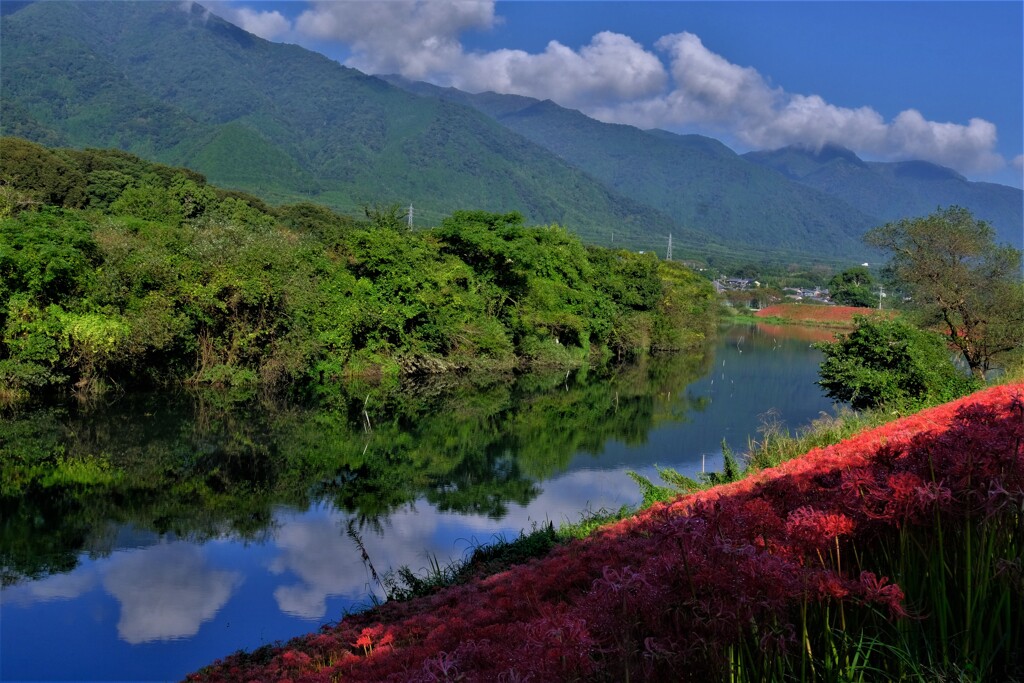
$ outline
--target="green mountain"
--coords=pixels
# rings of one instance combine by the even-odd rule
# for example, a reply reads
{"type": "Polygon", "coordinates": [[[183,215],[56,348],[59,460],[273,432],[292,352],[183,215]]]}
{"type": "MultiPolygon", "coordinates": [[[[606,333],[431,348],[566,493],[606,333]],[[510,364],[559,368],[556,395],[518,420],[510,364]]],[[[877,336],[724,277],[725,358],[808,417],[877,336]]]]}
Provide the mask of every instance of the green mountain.
{"type": "Polygon", "coordinates": [[[455,210],[469,208],[499,212],[520,211],[532,222],[562,224],[591,242],[618,244],[640,249],[662,249],[668,233],[679,230],[666,214],[620,194],[473,109],[433,98],[419,97],[300,47],[267,42],[213,15],[199,5],[175,2],[41,2],[4,9],[0,132],[52,145],[119,148],[165,163],[187,166],[206,174],[212,182],[253,192],[273,201],[313,199],[350,213],[375,203],[413,204],[418,223],[435,224],[455,210]]]}
{"type": "Polygon", "coordinates": [[[739,156],[715,139],[601,123],[548,101],[492,93],[472,94],[399,80],[370,77],[303,48],[264,41],[221,19],[199,5],[173,2],[3,2],[0,50],[0,133],[19,136],[51,146],[116,147],[157,161],[197,169],[218,185],[250,191],[274,202],[312,199],[351,214],[371,204],[413,205],[418,225],[435,225],[455,210],[521,211],[531,223],[560,223],[592,243],[664,252],[671,234],[678,256],[786,260],[813,257],[838,263],[868,256],[860,237],[866,229],[897,216],[928,214],[940,205],[961,204],[996,225],[1002,240],[1020,241],[1021,191],[966,180],[951,171],[920,162],[872,165],[841,149],[815,154],[793,150],[739,156]]]}
{"type": "Polygon", "coordinates": [[[540,145],[624,195],[670,214],[677,224],[717,236],[720,240],[773,251],[813,252],[820,255],[847,256],[868,253],[859,237],[877,222],[874,217],[824,193],[792,181],[746,160],[713,138],[696,135],[679,135],[664,131],[644,131],[631,126],[603,123],[549,101],[491,93],[473,94],[390,76],[386,80],[416,93],[473,106],[505,126],[540,145]]]}
{"type": "Polygon", "coordinates": [[[1018,189],[997,184],[969,181],[956,171],[924,161],[912,161],[889,163],[863,161],[850,150],[834,145],[827,145],[819,150],[789,147],[773,151],[753,152],[743,155],[750,161],[778,171],[790,179],[839,198],[884,222],[902,218],[930,214],[939,206],[959,205],[970,210],[976,217],[988,221],[996,231],[998,241],[1020,247],[1024,239],[1022,209],[1024,205],[1024,193],[1018,189]]]}

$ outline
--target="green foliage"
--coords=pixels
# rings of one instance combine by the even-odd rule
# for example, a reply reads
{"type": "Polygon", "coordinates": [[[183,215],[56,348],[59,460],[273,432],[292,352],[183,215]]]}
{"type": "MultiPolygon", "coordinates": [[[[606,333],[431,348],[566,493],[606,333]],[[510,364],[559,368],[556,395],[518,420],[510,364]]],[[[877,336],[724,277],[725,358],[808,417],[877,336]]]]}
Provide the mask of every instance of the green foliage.
{"type": "Polygon", "coordinates": [[[92,237],[92,226],[77,213],[50,207],[37,212],[24,213],[13,219],[0,220],[0,298],[0,306],[8,295],[23,291],[42,305],[79,297],[85,293],[93,276],[93,269],[100,261],[99,249],[92,237]]]}
{"type": "Polygon", "coordinates": [[[750,470],[739,462],[732,450],[723,438],[722,444],[723,466],[722,471],[701,471],[698,476],[699,481],[686,476],[671,468],[656,468],[659,478],[666,484],[660,485],[635,472],[630,471],[626,474],[638,485],[642,497],[641,508],[646,508],[658,502],[668,502],[679,496],[716,486],[737,481],[749,474],[750,470]]]}
{"type": "Polygon", "coordinates": [[[18,138],[2,137],[0,141],[0,184],[15,186],[40,203],[62,206],[80,207],[85,205],[87,198],[83,190],[86,181],[81,172],[58,153],[18,138]]]}
{"type": "MultiPolygon", "coordinates": [[[[407,231],[397,205],[368,209],[369,224],[360,224],[309,203],[272,209],[248,194],[220,191],[192,172],[151,164],[123,152],[88,150],[66,156],[79,170],[77,191],[90,202],[89,210],[45,207],[0,220],[0,329],[5,330],[0,353],[4,391],[22,391],[30,387],[75,387],[84,393],[109,385],[184,382],[239,388],[326,392],[346,377],[436,373],[467,369],[510,369],[521,364],[574,367],[611,358],[699,347],[712,323],[714,295],[708,283],[684,268],[662,263],[652,256],[584,247],[578,238],[557,226],[525,227],[520,213],[456,212],[434,231],[407,231]]],[[[25,143],[26,156],[42,169],[52,156],[47,149],[25,143]]]]}
{"type": "Polygon", "coordinates": [[[742,469],[739,464],[731,449],[723,439],[722,443],[723,467],[722,472],[710,472],[702,473],[701,477],[710,487],[737,481],[742,477],[742,469]]]}
{"type": "Polygon", "coordinates": [[[408,213],[397,204],[393,204],[385,205],[376,204],[372,206],[367,205],[362,208],[369,224],[372,229],[383,230],[403,231],[408,229],[408,222],[407,224],[408,213]]]}
{"type": "Polygon", "coordinates": [[[110,206],[111,212],[117,215],[129,216],[145,220],[158,221],[179,221],[181,216],[181,208],[170,191],[159,186],[146,185],[139,187],[128,187],[122,193],[110,206]]]}
{"type": "Polygon", "coordinates": [[[345,234],[353,229],[355,222],[352,218],[337,213],[326,207],[310,203],[301,203],[278,207],[272,211],[278,221],[283,225],[303,234],[311,235],[329,247],[335,247],[341,242],[345,234]]]}
{"type": "Polygon", "coordinates": [[[867,268],[862,266],[857,266],[848,269],[834,276],[827,284],[831,298],[836,303],[850,306],[867,307],[872,307],[876,301],[875,294],[871,291],[875,284],[874,280],[867,268]]]}
{"type": "Polygon", "coordinates": [[[838,335],[836,342],[816,345],[826,354],[820,369],[820,384],[831,398],[848,403],[856,410],[881,406],[900,407],[920,407],[952,400],[977,388],[977,383],[954,365],[948,348],[940,335],[916,328],[903,321],[857,317],[857,328],[851,333],[838,335]]]}
{"type": "Polygon", "coordinates": [[[435,225],[455,208],[482,205],[500,212],[521,209],[532,223],[563,222],[593,239],[616,231],[620,243],[651,249],[649,233],[668,234],[672,222],[665,214],[619,195],[542,147],[528,142],[473,109],[418,97],[301,48],[259,41],[220,18],[162,3],[37,3],[3,17],[1,101],[5,104],[0,129],[4,134],[25,133],[37,141],[82,146],[118,147],[156,160],[198,168],[214,182],[252,192],[273,201],[316,201],[356,215],[363,204],[415,204],[417,225],[435,225]]]}
{"type": "Polygon", "coordinates": [[[974,218],[968,210],[954,206],[924,217],[897,221],[871,230],[865,237],[868,244],[889,251],[892,256],[887,270],[895,282],[911,296],[913,305],[922,317],[925,325],[935,325],[944,329],[951,344],[958,348],[975,377],[982,379],[1001,357],[1024,346],[1024,283],[1021,279],[1022,250],[1008,245],[996,246],[992,226],[974,218]]]}

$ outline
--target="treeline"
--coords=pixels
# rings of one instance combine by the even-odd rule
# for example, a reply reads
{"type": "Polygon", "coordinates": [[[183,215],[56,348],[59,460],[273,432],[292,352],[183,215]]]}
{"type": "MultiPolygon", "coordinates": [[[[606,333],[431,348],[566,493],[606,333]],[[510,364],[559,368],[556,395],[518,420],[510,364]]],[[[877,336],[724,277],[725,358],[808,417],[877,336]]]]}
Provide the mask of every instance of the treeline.
{"type": "Polygon", "coordinates": [[[484,368],[510,369],[528,365],[578,366],[588,362],[700,346],[713,325],[714,295],[709,283],[683,267],[650,256],[586,246],[558,226],[525,227],[519,214],[458,211],[433,230],[409,232],[391,207],[367,210],[365,220],[356,220],[311,203],[272,207],[254,196],[212,187],[196,172],[154,164],[120,151],[49,149],[15,138],[2,138],[0,144],[0,385],[8,400],[34,392],[72,387],[86,393],[118,386],[178,383],[314,388],[352,376],[413,374],[484,368]]]}

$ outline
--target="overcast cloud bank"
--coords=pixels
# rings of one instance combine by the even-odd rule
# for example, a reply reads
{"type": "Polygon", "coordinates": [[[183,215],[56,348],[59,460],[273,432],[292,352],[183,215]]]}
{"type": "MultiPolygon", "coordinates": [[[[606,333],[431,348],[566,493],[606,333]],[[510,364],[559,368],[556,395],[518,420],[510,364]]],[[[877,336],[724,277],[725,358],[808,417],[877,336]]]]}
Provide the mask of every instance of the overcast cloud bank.
{"type": "Polygon", "coordinates": [[[990,173],[1012,164],[996,152],[997,126],[981,118],[972,118],[966,124],[930,121],[915,109],[907,109],[888,121],[871,107],[848,108],[830,104],[818,95],[790,93],[772,85],[753,67],[737,65],[706,48],[698,36],[688,32],[665,35],[650,50],[624,34],[607,31],[594,35],[590,42],[576,50],[552,40],[540,54],[511,49],[482,52],[466,51],[459,37],[467,31],[493,29],[500,21],[492,0],[359,2],[314,1],[293,22],[279,13],[221,4],[213,6],[223,17],[264,38],[308,44],[312,41],[344,43],[351,52],[345,64],[370,74],[393,74],[473,92],[491,91],[552,100],[606,122],[685,132],[705,132],[722,135],[752,149],[771,149],[793,144],[816,148],[828,143],[840,144],[868,157],[885,160],[924,159],[968,173],[990,173]]]}

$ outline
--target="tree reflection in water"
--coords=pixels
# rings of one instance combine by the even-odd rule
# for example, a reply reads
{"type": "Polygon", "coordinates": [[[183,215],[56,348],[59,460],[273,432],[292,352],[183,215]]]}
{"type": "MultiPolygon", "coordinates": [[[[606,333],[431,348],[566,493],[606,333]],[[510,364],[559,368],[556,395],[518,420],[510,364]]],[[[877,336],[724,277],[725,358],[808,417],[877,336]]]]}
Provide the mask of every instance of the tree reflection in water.
{"type": "Polygon", "coordinates": [[[643,443],[652,428],[667,421],[681,421],[704,403],[678,390],[708,372],[710,354],[650,357],[637,364],[607,370],[537,373],[517,377],[475,378],[471,381],[411,382],[392,388],[356,386],[302,405],[205,391],[126,396],[110,404],[43,407],[0,420],[0,458],[4,471],[0,491],[0,567],[5,585],[74,569],[82,551],[98,557],[110,554],[125,531],[200,542],[220,536],[259,541],[269,533],[277,507],[305,510],[316,503],[332,506],[373,525],[401,507],[423,498],[439,510],[501,518],[511,503],[526,505],[540,494],[540,482],[564,470],[577,453],[599,454],[610,438],[629,444],[643,443]]]}

